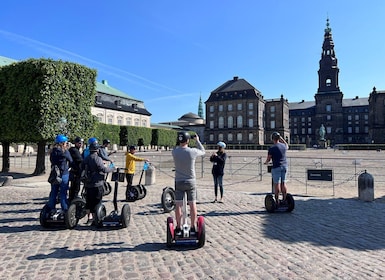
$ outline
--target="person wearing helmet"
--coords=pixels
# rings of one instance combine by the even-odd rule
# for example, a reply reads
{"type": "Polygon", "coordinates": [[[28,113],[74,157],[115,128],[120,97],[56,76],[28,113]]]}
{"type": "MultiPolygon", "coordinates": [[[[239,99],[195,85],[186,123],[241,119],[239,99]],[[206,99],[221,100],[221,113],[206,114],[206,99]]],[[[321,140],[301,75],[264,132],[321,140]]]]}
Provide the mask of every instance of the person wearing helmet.
{"type": "Polygon", "coordinates": [[[80,148],[82,147],[84,140],[80,137],[76,137],[74,140],[74,146],[70,147],[69,149],[69,153],[70,153],[73,160],[73,162],[71,166],[70,175],[69,202],[70,202],[75,198],[77,197],[80,190],[80,184],[81,166],[83,159],[83,158],[80,152],[80,148]]]}
{"type": "Polygon", "coordinates": [[[51,192],[50,192],[48,205],[51,210],[56,211],[56,201],[59,191],[60,193],[60,198],[61,210],[64,212],[68,210],[68,204],[67,197],[69,182],[69,166],[72,164],[73,160],[69,152],[67,143],[68,139],[65,135],[60,134],[56,136],[54,146],[50,154],[50,161],[52,166],[57,166],[60,171],[62,182],[59,184],[51,184],[51,192]]]}
{"type": "Polygon", "coordinates": [[[101,202],[104,190],[103,190],[105,175],[106,174],[115,170],[115,167],[109,167],[105,166],[102,159],[98,154],[100,146],[97,142],[92,142],[89,146],[90,155],[83,160],[82,166],[82,170],[85,170],[87,179],[84,183],[86,190],[86,204],[85,208],[88,215],[87,225],[92,225],[94,219],[95,211],[95,207],[101,202]]]}
{"type": "Polygon", "coordinates": [[[97,138],[93,137],[92,137],[88,139],[88,144],[86,148],[84,150],[82,155],[83,159],[84,159],[89,156],[90,152],[89,150],[89,146],[93,143],[98,143],[98,142],[97,138]]]}
{"type": "Polygon", "coordinates": [[[286,180],[287,164],[286,153],[288,149],[288,144],[281,135],[277,132],[272,132],[271,138],[274,144],[269,148],[265,164],[267,164],[272,160],[272,170],[271,170],[274,187],[274,191],[275,199],[278,206],[279,200],[279,194],[282,193],[283,201],[285,201],[287,192],[286,180]]]}
{"type": "Polygon", "coordinates": [[[127,184],[126,189],[126,201],[129,201],[129,193],[133,182],[133,178],[135,173],[136,167],[136,161],[149,161],[148,159],[142,158],[134,155],[136,151],[135,146],[130,146],[128,151],[125,154],[125,172],[127,184]]]}
{"type": "Polygon", "coordinates": [[[223,195],[224,191],[223,188],[223,179],[225,163],[227,158],[226,151],[225,153],[226,144],[221,141],[217,143],[218,149],[218,151],[214,153],[210,156],[210,161],[213,163],[212,172],[213,177],[214,181],[214,190],[215,198],[213,202],[214,203],[216,202],[223,203],[223,195]],[[218,187],[219,185],[220,195],[220,200],[218,201],[218,187]]]}
{"type": "Polygon", "coordinates": [[[195,163],[197,156],[205,156],[205,150],[199,139],[197,133],[194,137],[196,141],[197,148],[190,148],[188,145],[191,138],[189,132],[178,132],[177,139],[178,146],[172,151],[175,169],[175,201],[176,203],[175,212],[177,224],[175,230],[177,235],[181,234],[181,223],[183,199],[186,192],[187,194],[187,198],[190,209],[191,229],[191,233],[194,234],[195,232],[197,218],[196,195],[196,180],[195,163]]]}
{"type": "Polygon", "coordinates": [[[99,150],[99,155],[103,160],[108,162],[113,163],[113,160],[109,158],[109,154],[110,155],[107,150],[107,148],[110,144],[110,140],[109,139],[105,139],[104,138],[103,143],[99,150]]]}

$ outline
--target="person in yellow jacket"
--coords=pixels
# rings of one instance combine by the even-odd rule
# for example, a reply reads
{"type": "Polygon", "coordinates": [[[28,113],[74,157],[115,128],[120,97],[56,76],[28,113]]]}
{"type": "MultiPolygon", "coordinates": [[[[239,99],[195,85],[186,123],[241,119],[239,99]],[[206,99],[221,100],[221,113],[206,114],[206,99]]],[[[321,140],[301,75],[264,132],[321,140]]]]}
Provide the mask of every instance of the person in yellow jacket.
{"type": "Polygon", "coordinates": [[[129,151],[125,153],[126,159],[126,171],[125,169],[127,183],[126,192],[126,199],[129,195],[129,189],[131,188],[136,168],[136,161],[150,161],[147,159],[138,157],[134,155],[136,150],[135,151],[135,146],[130,146],[129,151]]]}

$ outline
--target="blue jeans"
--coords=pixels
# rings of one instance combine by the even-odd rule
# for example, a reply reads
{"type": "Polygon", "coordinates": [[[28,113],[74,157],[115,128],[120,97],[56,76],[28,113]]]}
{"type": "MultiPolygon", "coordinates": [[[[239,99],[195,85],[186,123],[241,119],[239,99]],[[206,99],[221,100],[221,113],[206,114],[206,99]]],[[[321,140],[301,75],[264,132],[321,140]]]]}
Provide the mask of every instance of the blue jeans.
{"type": "Polygon", "coordinates": [[[67,175],[62,175],[62,183],[59,185],[51,185],[51,192],[50,192],[48,205],[50,209],[55,209],[56,201],[57,196],[60,190],[60,201],[61,207],[63,211],[67,211],[68,209],[68,199],[67,195],[69,187],[69,174],[65,174],[67,175]]]}
{"type": "Polygon", "coordinates": [[[214,182],[214,186],[215,196],[216,198],[218,194],[218,185],[219,187],[221,197],[222,199],[224,191],[223,188],[223,175],[213,175],[214,182]]]}

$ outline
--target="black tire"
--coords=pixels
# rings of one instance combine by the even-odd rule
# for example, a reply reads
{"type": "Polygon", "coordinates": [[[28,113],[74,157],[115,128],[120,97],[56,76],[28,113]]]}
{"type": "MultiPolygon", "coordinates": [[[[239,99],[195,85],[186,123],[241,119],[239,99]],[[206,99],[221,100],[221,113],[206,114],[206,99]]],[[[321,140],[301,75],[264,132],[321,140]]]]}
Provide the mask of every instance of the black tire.
{"type": "Polygon", "coordinates": [[[49,208],[47,204],[42,208],[42,210],[40,212],[40,218],[39,216],[40,224],[41,226],[48,229],[49,225],[47,221],[50,209],[49,208]]]}
{"type": "Polygon", "coordinates": [[[127,228],[130,222],[131,216],[131,210],[129,205],[128,204],[124,204],[122,208],[121,216],[122,222],[121,220],[122,226],[123,228],[127,228]]]}
{"type": "Polygon", "coordinates": [[[128,202],[133,202],[137,200],[140,195],[140,188],[137,186],[132,186],[129,188],[128,197],[127,195],[126,199],[128,202]]]}
{"type": "Polygon", "coordinates": [[[95,208],[95,214],[94,218],[95,224],[97,227],[102,227],[103,225],[103,220],[106,216],[107,212],[106,211],[105,205],[101,203],[99,203],[95,208]]]}
{"type": "Polygon", "coordinates": [[[76,205],[76,218],[79,220],[86,216],[86,208],[85,210],[86,203],[85,199],[79,197],[77,198],[76,198],[71,201],[71,206],[72,204],[76,205]]]}
{"type": "Polygon", "coordinates": [[[163,191],[161,199],[161,203],[165,213],[168,213],[174,210],[175,208],[175,193],[174,189],[170,187],[167,187],[163,189],[163,191]]]}
{"type": "Polygon", "coordinates": [[[144,198],[146,195],[147,191],[145,187],[143,186],[145,185],[138,185],[137,187],[139,188],[140,192],[138,198],[139,200],[144,198]]]}
{"type": "Polygon", "coordinates": [[[112,187],[110,183],[108,182],[104,182],[103,189],[103,196],[106,196],[110,194],[112,190],[112,187]]]}
{"type": "Polygon", "coordinates": [[[79,220],[77,216],[77,204],[75,203],[71,203],[66,213],[65,214],[65,220],[66,228],[68,229],[72,229],[77,225],[79,220]]]}
{"type": "Polygon", "coordinates": [[[267,212],[271,213],[275,212],[276,208],[276,203],[272,194],[267,194],[265,197],[265,207],[267,211],[267,212]]]}
{"type": "Polygon", "coordinates": [[[295,202],[293,196],[289,193],[287,193],[286,197],[286,201],[288,206],[288,210],[287,208],[286,212],[290,212],[294,210],[295,206],[295,202]]]}
{"type": "Polygon", "coordinates": [[[203,247],[205,243],[205,224],[204,217],[199,215],[197,224],[198,228],[198,242],[197,244],[199,248],[203,247]]]}
{"type": "Polygon", "coordinates": [[[170,248],[172,245],[173,239],[172,235],[172,231],[174,228],[173,219],[172,217],[168,217],[167,220],[167,226],[166,224],[167,228],[166,230],[167,234],[167,243],[166,243],[168,248],[170,248]]]}

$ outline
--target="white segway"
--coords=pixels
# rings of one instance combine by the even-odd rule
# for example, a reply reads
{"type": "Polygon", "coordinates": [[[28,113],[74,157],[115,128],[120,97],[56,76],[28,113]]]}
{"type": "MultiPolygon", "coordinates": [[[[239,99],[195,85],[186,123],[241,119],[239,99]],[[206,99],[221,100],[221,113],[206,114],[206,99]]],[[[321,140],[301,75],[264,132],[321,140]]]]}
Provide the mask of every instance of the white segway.
{"type": "Polygon", "coordinates": [[[193,246],[203,247],[205,243],[205,221],[203,216],[198,216],[197,221],[197,231],[193,233],[191,231],[191,226],[187,223],[188,218],[187,207],[187,195],[186,193],[183,200],[182,215],[181,220],[182,230],[181,234],[177,236],[172,216],[167,218],[167,247],[171,247],[173,244],[180,245],[188,245],[193,246]]]}

